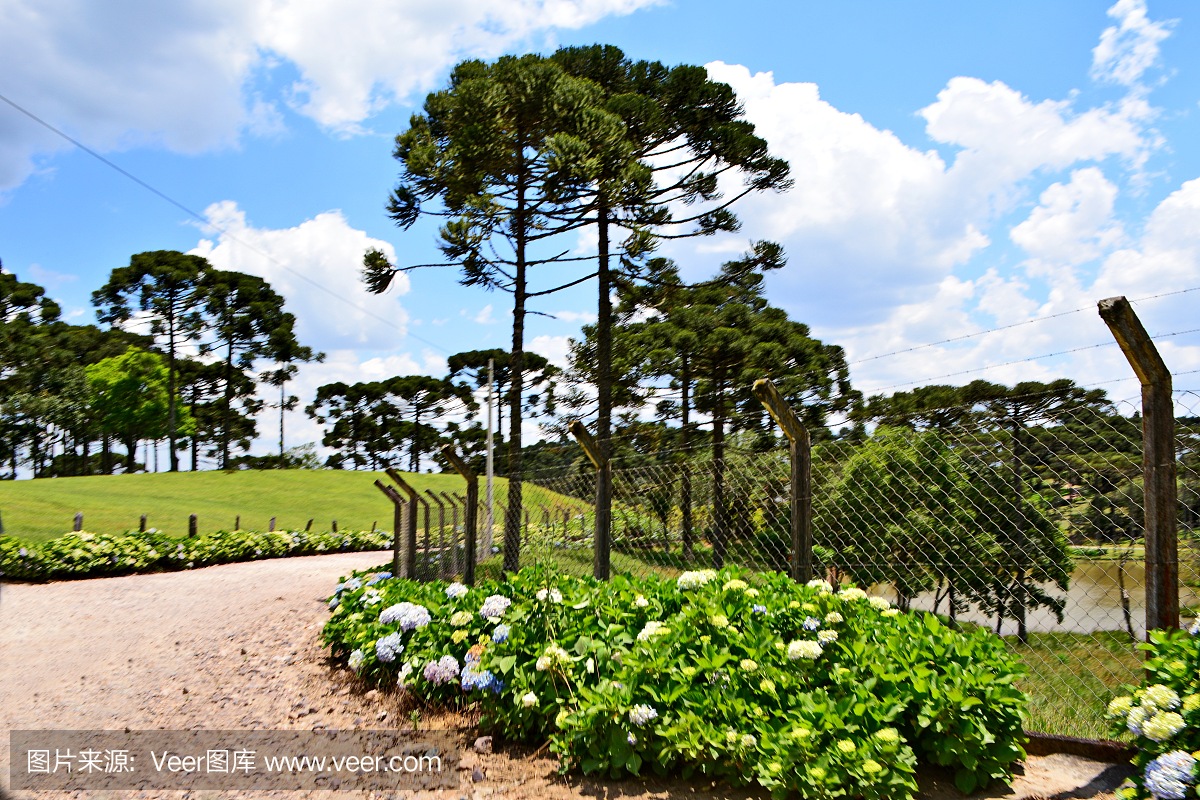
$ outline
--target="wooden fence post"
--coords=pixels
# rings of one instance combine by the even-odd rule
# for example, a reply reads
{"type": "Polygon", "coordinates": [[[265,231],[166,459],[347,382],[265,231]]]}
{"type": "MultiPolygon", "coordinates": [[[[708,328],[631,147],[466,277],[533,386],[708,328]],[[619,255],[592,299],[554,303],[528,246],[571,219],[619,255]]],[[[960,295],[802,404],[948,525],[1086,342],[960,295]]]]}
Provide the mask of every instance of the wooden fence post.
{"type": "Polygon", "coordinates": [[[475,580],[476,544],[476,530],[479,500],[478,477],[458,456],[451,445],[446,445],[440,450],[446,459],[465,480],[467,484],[467,492],[465,506],[465,543],[466,559],[463,571],[463,582],[468,585],[473,585],[475,580]]]}
{"type": "Polygon", "coordinates": [[[1172,377],[1151,339],[1126,298],[1122,296],[1099,300],[1098,309],[1141,383],[1142,397],[1146,622],[1146,630],[1179,628],[1179,618],[1176,466],[1172,377]]]}
{"type": "Polygon", "coordinates": [[[241,530],[240,521],[240,515],[235,516],[235,526],[234,530],[237,531],[241,530]]]}
{"type": "Polygon", "coordinates": [[[315,519],[311,518],[307,521],[305,528],[305,531],[308,532],[310,531],[314,520],[315,519]]]}
{"type": "Polygon", "coordinates": [[[575,420],[568,426],[571,433],[581,445],[596,469],[595,529],[594,539],[593,568],[594,577],[599,580],[608,580],[611,572],[611,519],[612,479],[611,462],[580,420],[575,420]]]}
{"type": "Polygon", "coordinates": [[[792,579],[805,583],[813,578],[811,511],[811,443],[807,430],[770,380],[760,378],[753,386],[753,392],[758,400],[763,404],[789,440],[790,474],[789,486],[791,546],[790,571],[792,579]]]}
{"type": "Polygon", "coordinates": [[[197,536],[198,522],[197,515],[193,513],[189,515],[188,528],[188,535],[191,539],[197,536]]]}
{"type": "Polygon", "coordinates": [[[145,514],[141,514],[139,522],[139,532],[145,532],[147,528],[147,522],[148,516],[145,514]]]}
{"type": "Polygon", "coordinates": [[[84,517],[82,512],[77,512],[74,517],[73,527],[73,531],[78,532],[83,531],[83,519],[84,517]]]}
{"type": "Polygon", "coordinates": [[[379,480],[375,480],[374,484],[394,505],[393,539],[392,544],[393,553],[392,566],[392,574],[396,577],[411,577],[402,570],[402,566],[407,570],[407,558],[403,565],[401,559],[402,541],[403,509],[404,501],[397,491],[379,480]]]}
{"type": "Polygon", "coordinates": [[[388,467],[386,473],[400,489],[406,493],[409,499],[406,518],[405,543],[405,577],[416,579],[417,522],[416,517],[419,499],[416,490],[408,484],[396,469],[388,467]]]}
{"type": "Polygon", "coordinates": [[[269,523],[269,532],[274,532],[276,528],[276,524],[277,518],[275,517],[271,517],[269,523]]]}

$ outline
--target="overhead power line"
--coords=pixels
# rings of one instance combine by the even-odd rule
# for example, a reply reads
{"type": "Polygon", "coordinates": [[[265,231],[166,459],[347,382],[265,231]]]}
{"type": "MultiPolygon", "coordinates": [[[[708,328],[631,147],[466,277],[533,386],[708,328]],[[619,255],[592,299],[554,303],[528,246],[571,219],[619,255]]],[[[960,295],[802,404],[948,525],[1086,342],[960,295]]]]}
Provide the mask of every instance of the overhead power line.
{"type": "Polygon", "coordinates": [[[228,230],[212,223],[209,219],[99,153],[1,93],[0,100],[19,112],[151,193],[234,242],[257,254],[318,290],[373,319],[410,337],[415,340],[448,354],[450,350],[442,345],[429,340],[397,325],[392,321],[364,307],[320,283],[252,244],[239,238],[228,230]]]}

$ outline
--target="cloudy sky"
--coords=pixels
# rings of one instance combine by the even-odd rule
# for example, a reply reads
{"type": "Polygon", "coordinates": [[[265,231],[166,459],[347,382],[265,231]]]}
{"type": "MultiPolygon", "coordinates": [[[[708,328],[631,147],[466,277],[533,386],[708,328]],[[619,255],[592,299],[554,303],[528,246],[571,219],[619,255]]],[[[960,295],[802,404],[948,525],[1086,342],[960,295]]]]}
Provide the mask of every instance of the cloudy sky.
{"type": "MultiPolygon", "coordinates": [[[[856,387],[868,393],[984,378],[1001,382],[1068,377],[1130,399],[1138,388],[1094,307],[1105,296],[1128,295],[1183,389],[1200,388],[1199,314],[1200,202],[1200,11],[1193,2],[1061,0],[743,2],[736,13],[715,0],[191,0],[179,1],[0,0],[0,257],[6,270],[47,287],[73,322],[95,321],[89,294],[136,251],[171,249],[201,253],[218,266],[262,275],[286,296],[304,342],[328,353],[327,363],[306,367],[293,389],[307,403],[320,383],[420,372],[443,375],[447,354],[508,343],[509,296],[459,286],[453,271],[417,271],[385,296],[368,296],[357,281],[363,250],[379,246],[399,264],[436,258],[433,228],[396,229],[382,208],[398,172],[390,142],[458,60],[575,44],[614,43],[632,57],[702,65],[737,91],[749,120],[793,169],[793,190],[741,202],[739,235],[669,247],[688,275],[702,277],[757,238],[782,242],[790,263],[769,282],[770,298],[824,340],[846,347],[856,387]]],[[[526,339],[532,349],[558,361],[581,324],[594,316],[594,286],[542,299],[526,339]]],[[[293,444],[320,438],[317,428],[299,416],[291,422],[293,444]]]]}

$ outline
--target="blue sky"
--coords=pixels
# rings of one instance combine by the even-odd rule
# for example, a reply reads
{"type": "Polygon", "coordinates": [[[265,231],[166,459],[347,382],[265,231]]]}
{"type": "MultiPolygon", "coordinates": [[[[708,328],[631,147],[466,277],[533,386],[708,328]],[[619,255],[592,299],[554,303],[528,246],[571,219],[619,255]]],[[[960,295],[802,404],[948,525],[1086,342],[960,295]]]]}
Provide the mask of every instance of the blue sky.
{"type": "MultiPolygon", "coordinates": [[[[89,294],[134,253],[157,248],[201,252],[218,266],[260,274],[285,294],[305,342],[328,353],[327,363],[306,367],[293,389],[306,403],[321,383],[420,371],[442,375],[447,354],[509,343],[509,297],[458,286],[454,271],[415,273],[387,296],[369,297],[357,283],[363,250],[381,246],[399,263],[429,261],[436,255],[430,226],[400,232],[382,213],[396,174],[390,141],[457,60],[599,42],[618,45],[631,57],[701,65],[734,87],[758,130],[793,167],[794,190],[742,202],[740,234],[665,248],[690,275],[704,276],[755,238],[781,241],[791,260],[769,283],[770,298],[823,339],[846,347],[856,387],[869,393],[933,382],[1073,378],[1125,399],[1138,393],[1115,346],[1082,349],[1111,339],[1093,308],[1103,296],[1143,298],[1200,287],[1200,12],[1192,2],[765,2],[726,3],[641,0],[347,0],[210,0],[174,3],[0,0],[0,93],[207,220],[207,226],[0,102],[0,255],[5,269],[47,287],[73,321],[94,321],[89,294]]],[[[526,337],[530,348],[561,360],[569,338],[595,313],[594,286],[543,301],[526,337]]],[[[1178,333],[1196,327],[1195,292],[1139,301],[1135,306],[1152,334],[1178,333]]],[[[1200,369],[1200,338],[1192,332],[1160,339],[1162,355],[1178,374],[1200,369]]],[[[299,415],[290,421],[292,444],[319,439],[319,429],[299,415]]],[[[1176,388],[1195,388],[1195,376],[1179,375],[1176,388]]]]}

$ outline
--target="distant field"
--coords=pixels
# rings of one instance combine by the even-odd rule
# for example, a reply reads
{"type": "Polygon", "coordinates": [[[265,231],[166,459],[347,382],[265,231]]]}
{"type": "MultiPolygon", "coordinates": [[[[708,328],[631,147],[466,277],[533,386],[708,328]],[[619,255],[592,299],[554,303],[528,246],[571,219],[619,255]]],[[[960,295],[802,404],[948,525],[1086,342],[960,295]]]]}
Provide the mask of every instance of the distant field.
{"type": "MultiPolygon", "coordinates": [[[[369,529],[373,523],[390,531],[392,524],[392,504],[372,485],[375,478],[387,481],[385,473],[328,470],[249,470],[142,474],[44,479],[0,482],[0,513],[5,534],[37,541],[48,540],[71,530],[75,513],[83,512],[86,531],[111,533],[137,529],[141,514],[148,514],[148,525],[173,534],[186,535],[189,514],[197,513],[199,533],[232,528],[240,514],[242,528],[267,530],[271,516],[277,518],[277,528],[302,528],[311,517],[314,527],[328,528],[334,518],[342,529],[369,529]]],[[[416,490],[464,494],[465,482],[454,474],[402,474],[416,490]]],[[[498,487],[497,498],[504,496],[498,487]]]]}

